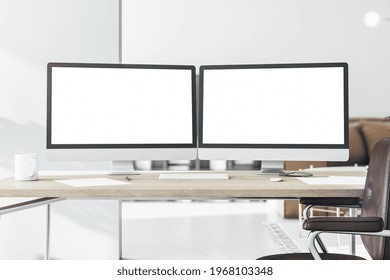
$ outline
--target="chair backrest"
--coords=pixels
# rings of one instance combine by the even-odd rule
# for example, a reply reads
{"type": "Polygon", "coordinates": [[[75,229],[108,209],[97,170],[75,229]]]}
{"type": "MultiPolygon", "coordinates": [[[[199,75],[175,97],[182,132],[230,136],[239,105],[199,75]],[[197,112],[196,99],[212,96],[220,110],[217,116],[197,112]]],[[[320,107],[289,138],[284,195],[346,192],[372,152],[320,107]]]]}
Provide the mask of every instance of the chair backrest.
{"type": "MultiPolygon", "coordinates": [[[[390,211],[389,207],[390,201],[389,193],[390,166],[390,138],[385,138],[376,144],[372,152],[369,164],[362,205],[362,217],[382,217],[384,222],[384,229],[390,229],[390,211]]],[[[363,243],[368,252],[373,259],[390,259],[390,238],[366,236],[362,236],[363,243]]]]}

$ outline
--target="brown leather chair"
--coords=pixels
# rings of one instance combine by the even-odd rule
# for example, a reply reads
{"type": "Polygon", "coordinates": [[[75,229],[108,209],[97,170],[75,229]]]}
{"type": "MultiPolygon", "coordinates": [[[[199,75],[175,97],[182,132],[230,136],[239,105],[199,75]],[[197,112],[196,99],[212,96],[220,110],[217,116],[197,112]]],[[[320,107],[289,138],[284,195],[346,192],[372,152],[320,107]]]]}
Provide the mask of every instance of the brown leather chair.
{"type": "Polygon", "coordinates": [[[258,258],[264,260],[281,260],[294,259],[299,260],[322,259],[345,259],[343,260],[364,259],[353,255],[326,253],[319,253],[314,242],[320,233],[332,233],[361,235],[364,246],[373,260],[386,260],[390,259],[390,158],[390,138],[385,138],[377,143],[374,148],[370,160],[361,207],[361,217],[324,217],[310,218],[304,221],[303,225],[303,229],[310,231],[308,238],[308,244],[310,253],[299,253],[272,255],[258,258]]]}

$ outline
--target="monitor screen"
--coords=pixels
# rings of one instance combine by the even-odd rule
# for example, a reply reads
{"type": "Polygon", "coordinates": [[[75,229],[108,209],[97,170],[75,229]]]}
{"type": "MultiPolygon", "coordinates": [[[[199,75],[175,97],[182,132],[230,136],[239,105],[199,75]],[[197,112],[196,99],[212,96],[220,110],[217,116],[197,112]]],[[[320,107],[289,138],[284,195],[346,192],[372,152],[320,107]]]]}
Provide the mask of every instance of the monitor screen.
{"type": "Polygon", "coordinates": [[[310,64],[239,65],[201,66],[200,71],[200,110],[199,159],[208,159],[283,160],[348,160],[348,69],[346,63],[316,63],[310,64]]]}
{"type": "Polygon", "coordinates": [[[56,63],[48,63],[47,146],[49,158],[67,160],[132,160],[145,159],[149,160],[160,159],[196,159],[196,137],[195,66],[106,64],[56,63]]]}

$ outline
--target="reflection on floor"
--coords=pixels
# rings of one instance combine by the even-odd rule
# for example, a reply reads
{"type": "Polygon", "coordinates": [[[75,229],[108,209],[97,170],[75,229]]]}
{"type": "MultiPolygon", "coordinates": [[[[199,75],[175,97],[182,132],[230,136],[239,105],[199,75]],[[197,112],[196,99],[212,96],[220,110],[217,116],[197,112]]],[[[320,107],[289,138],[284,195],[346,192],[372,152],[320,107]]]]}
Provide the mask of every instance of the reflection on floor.
{"type": "MultiPolygon", "coordinates": [[[[242,201],[131,201],[123,203],[123,259],[181,259],[185,260],[194,259],[218,259],[222,260],[235,259],[252,260],[264,255],[288,252],[307,251],[306,238],[306,232],[301,230],[297,219],[284,219],[278,214],[277,201],[245,200],[242,201]]],[[[339,240],[335,235],[324,236],[324,240],[331,251],[348,253],[349,247],[349,237],[340,235],[339,240]]],[[[368,256],[358,239],[357,254],[367,258],[368,256]]]]}

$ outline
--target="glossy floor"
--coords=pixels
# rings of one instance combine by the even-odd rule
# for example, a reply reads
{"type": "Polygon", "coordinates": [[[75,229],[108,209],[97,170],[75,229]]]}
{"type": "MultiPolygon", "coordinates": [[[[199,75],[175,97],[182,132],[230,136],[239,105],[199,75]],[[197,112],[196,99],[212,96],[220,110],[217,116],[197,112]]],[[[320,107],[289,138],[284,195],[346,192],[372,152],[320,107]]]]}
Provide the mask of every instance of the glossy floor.
{"type": "MultiPolygon", "coordinates": [[[[307,251],[306,238],[306,232],[302,231],[297,219],[283,219],[279,213],[280,201],[245,200],[241,201],[136,201],[123,202],[123,258],[128,259],[217,259],[225,260],[232,259],[246,259],[251,260],[264,255],[287,252],[307,251]]],[[[323,237],[329,249],[335,252],[349,253],[349,237],[343,236],[328,235],[323,237]]],[[[357,245],[357,254],[367,258],[368,256],[359,239],[357,245]]]]}

